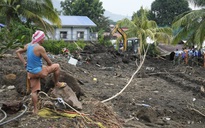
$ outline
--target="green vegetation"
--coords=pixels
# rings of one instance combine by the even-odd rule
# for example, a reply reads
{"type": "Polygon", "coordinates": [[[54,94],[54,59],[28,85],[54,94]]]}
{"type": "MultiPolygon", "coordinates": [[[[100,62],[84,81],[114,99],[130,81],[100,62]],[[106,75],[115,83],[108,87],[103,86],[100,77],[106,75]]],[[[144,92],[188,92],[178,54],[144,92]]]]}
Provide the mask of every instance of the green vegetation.
{"type": "Polygon", "coordinates": [[[31,28],[33,23],[37,26],[38,26],[38,29],[42,29],[47,32],[48,31],[52,32],[53,28],[51,26],[47,21],[49,21],[59,26],[60,26],[60,19],[57,13],[53,7],[52,1],[50,0],[34,0],[36,1],[30,0],[1,0],[0,3],[0,9],[1,15],[4,20],[4,22],[2,23],[6,24],[8,29],[10,29],[10,24],[15,21],[17,22],[21,22],[25,24],[30,28],[31,28]]]}
{"type": "Polygon", "coordinates": [[[30,42],[30,39],[33,32],[31,32],[33,31],[20,23],[16,22],[11,24],[11,28],[10,30],[6,28],[2,28],[0,32],[0,54],[2,54],[6,52],[6,51],[10,49],[14,49],[18,47],[20,47],[29,42],[30,42]]]}
{"type": "Polygon", "coordinates": [[[58,15],[54,9],[51,0],[35,0],[37,1],[29,0],[1,0],[0,3],[0,19],[1,23],[6,24],[5,28],[1,29],[0,34],[0,54],[2,54],[8,50],[10,49],[14,49],[23,45],[31,41],[31,39],[33,32],[37,29],[42,30],[46,32],[53,32],[53,27],[46,21],[49,21],[54,24],[60,26],[60,20],[58,15]]]}
{"type": "Polygon", "coordinates": [[[158,25],[162,27],[167,26],[171,26],[172,22],[176,16],[178,16],[180,14],[192,10],[189,7],[189,2],[188,4],[187,0],[155,0],[151,5],[151,11],[150,9],[151,14],[150,15],[150,19],[155,21],[158,25]]]}
{"type": "MultiPolygon", "coordinates": [[[[149,49],[147,53],[148,56],[155,57],[158,55],[160,55],[160,51],[158,50],[156,45],[154,44],[150,44],[149,49]]],[[[145,48],[146,49],[148,45],[146,45],[145,48]]]]}
{"type": "Polygon", "coordinates": [[[98,38],[98,42],[103,45],[106,46],[111,46],[112,44],[110,40],[110,37],[106,36],[103,35],[104,31],[102,30],[98,32],[99,37],[98,38]]]}
{"type": "MultiPolygon", "coordinates": [[[[173,43],[176,44],[181,40],[183,39],[187,39],[187,42],[188,46],[192,46],[196,45],[199,47],[197,48],[202,48],[203,43],[205,39],[205,9],[203,8],[202,9],[190,11],[182,14],[176,17],[176,18],[173,23],[172,27],[176,30],[179,30],[179,32],[175,35],[173,39],[173,43]]],[[[205,7],[205,1],[203,0],[189,0],[195,3],[195,5],[198,5],[199,7],[205,7]]]]}
{"type": "MultiPolygon", "coordinates": [[[[147,38],[150,38],[155,44],[158,42],[166,43],[170,43],[171,41],[172,33],[172,29],[168,27],[160,28],[157,25],[155,21],[149,20],[148,21],[147,14],[147,10],[145,10],[141,7],[140,11],[139,13],[135,13],[132,20],[124,19],[118,22],[117,24],[120,26],[126,26],[128,27],[128,31],[127,29],[126,33],[128,37],[137,37],[140,41],[140,53],[143,53],[143,50],[147,44],[147,38]]],[[[150,43],[149,41],[148,43],[150,43]]]]}
{"type": "Polygon", "coordinates": [[[82,41],[75,42],[77,43],[75,44],[76,43],[64,42],[63,40],[59,41],[51,40],[45,40],[45,43],[44,41],[43,45],[47,52],[48,52],[58,55],[56,54],[60,54],[62,53],[62,49],[65,48],[67,48],[71,53],[79,49],[78,48],[77,46],[79,46],[82,50],[86,45],[86,43],[82,41]]]}

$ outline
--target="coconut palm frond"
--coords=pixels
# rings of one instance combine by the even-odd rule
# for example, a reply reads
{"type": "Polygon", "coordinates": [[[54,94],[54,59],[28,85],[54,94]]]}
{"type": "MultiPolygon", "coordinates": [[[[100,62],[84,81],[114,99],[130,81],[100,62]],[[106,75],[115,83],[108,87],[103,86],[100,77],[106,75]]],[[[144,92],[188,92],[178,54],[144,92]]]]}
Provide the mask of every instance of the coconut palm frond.
{"type": "Polygon", "coordinates": [[[133,16],[133,18],[131,22],[129,19],[124,19],[118,22],[117,24],[121,26],[125,25],[128,29],[126,32],[127,36],[130,37],[137,37],[139,39],[140,43],[140,50],[142,50],[142,46],[147,44],[146,43],[147,37],[151,38],[154,41],[158,40],[162,40],[164,39],[166,40],[162,42],[169,43],[170,43],[170,39],[172,34],[172,28],[158,28],[156,21],[148,20],[146,10],[143,10],[143,8],[141,8],[139,14],[137,13],[136,12],[133,16]],[[159,39],[156,39],[157,38],[159,39]]]}
{"type": "Polygon", "coordinates": [[[30,11],[33,12],[39,12],[35,15],[38,15],[43,18],[46,19],[52,23],[58,25],[56,26],[60,26],[61,25],[61,21],[57,13],[54,9],[52,3],[52,1],[50,0],[38,0],[36,1],[30,1],[29,4],[30,6],[26,8],[25,6],[25,8],[30,11]],[[37,7],[37,8],[35,7],[36,5],[37,7]],[[30,7],[31,6],[33,7],[30,7]]]}
{"type": "Polygon", "coordinates": [[[158,27],[156,22],[154,21],[148,21],[147,24],[147,28],[157,28],[158,27]]]}
{"type": "MultiPolygon", "coordinates": [[[[39,25],[41,22],[41,26],[44,26],[44,28],[52,28],[50,27],[46,26],[50,24],[44,25],[47,24],[43,22],[43,19],[45,19],[56,25],[60,26],[61,24],[60,18],[54,9],[53,5],[51,0],[3,0],[5,1],[0,1],[0,11],[2,12],[1,14],[6,16],[7,21],[6,23],[9,27],[10,21],[17,19],[15,18],[18,17],[19,19],[23,17],[25,22],[26,21],[32,23],[36,23],[39,25]]],[[[45,30],[45,31],[49,31],[47,30],[45,30]]],[[[50,31],[50,29],[49,30],[50,31]]]]}
{"type": "Polygon", "coordinates": [[[195,34],[194,42],[200,46],[202,46],[205,36],[205,21],[201,24],[200,25],[196,31],[195,34]]]}
{"type": "MultiPolygon", "coordinates": [[[[49,6],[45,5],[44,4],[42,10],[44,13],[42,16],[51,22],[57,24],[55,25],[60,26],[61,25],[61,21],[59,17],[58,16],[57,12],[53,9],[53,6],[51,2],[51,6],[49,2],[49,6]],[[43,15],[46,14],[50,14],[50,13],[53,15],[43,15]]],[[[46,0],[48,1],[50,0],[46,0]]]]}
{"type": "Polygon", "coordinates": [[[43,20],[42,20],[39,22],[34,23],[37,24],[35,25],[44,29],[42,30],[46,30],[46,32],[49,32],[53,34],[54,30],[54,28],[47,22],[43,20]]]}
{"type": "Polygon", "coordinates": [[[201,19],[199,18],[205,17],[205,12],[204,14],[205,10],[205,9],[201,9],[203,10],[196,10],[192,11],[189,13],[185,15],[179,19],[174,21],[172,27],[175,28],[179,26],[184,26],[188,24],[190,24],[190,22],[197,21],[201,19]]]}
{"type": "Polygon", "coordinates": [[[180,40],[184,39],[188,40],[187,41],[186,45],[192,46],[194,45],[198,45],[196,46],[201,47],[203,42],[205,38],[205,9],[201,9],[199,10],[194,10],[180,18],[179,20],[175,21],[173,25],[171,26],[176,30],[181,30],[174,36],[173,41],[174,45],[175,44],[179,42],[180,40]]]}
{"type": "Polygon", "coordinates": [[[181,30],[174,36],[172,40],[172,44],[176,45],[177,44],[185,37],[189,36],[188,35],[186,28],[181,28],[181,30]]]}
{"type": "Polygon", "coordinates": [[[171,44],[171,38],[172,40],[171,36],[163,32],[159,32],[155,34],[155,38],[156,42],[158,42],[166,44],[171,44]]]}
{"type": "Polygon", "coordinates": [[[40,27],[43,28],[44,31],[53,33],[53,27],[46,21],[39,16],[30,11],[26,10],[25,9],[24,14],[27,18],[27,20],[33,19],[32,20],[32,21],[35,25],[40,27]]]}
{"type": "Polygon", "coordinates": [[[147,29],[146,32],[147,37],[149,37],[153,40],[155,37],[155,33],[154,35],[153,30],[149,29],[147,29]]]}
{"type": "Polygon", "coordinates": [[[133,28],[134,29],[130,29],[126,31],[127,37],[137,37],[138,33],[137,29],[133,28]]]}
{"type": "Polygon", "coordinates": [[[161,32],[165,33],[169,35],[172,35],[173,31],[173,29],[169,27],[162,27],[164,28],[159,27],[161,28],[156,28],[155,31],[157,32],[161,32]]]}
{"type": "Polygon", "coordinates": [[[134,25],[129,19],[125,18],[117,22],[117,24],[119,27],[128,26],[133,26],[134,25]]]}
{"type": "Polygon", "coordinates": [[[172,22],[174,23],[179,20],[183,17],[190,13],[192,11],[187,11],[175,17],[173,21],[172,22]]]}

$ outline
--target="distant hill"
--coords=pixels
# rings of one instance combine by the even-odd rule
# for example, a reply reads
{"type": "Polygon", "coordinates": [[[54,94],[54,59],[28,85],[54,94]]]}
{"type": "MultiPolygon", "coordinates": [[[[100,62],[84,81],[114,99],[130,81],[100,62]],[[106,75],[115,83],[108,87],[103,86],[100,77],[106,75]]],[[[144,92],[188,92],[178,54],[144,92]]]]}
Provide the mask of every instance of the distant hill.
{"type": "MultiPolygon", "coordinates": [[[[132,19],[131,18],[130,16],[126,16],[118,14],[115,14],[111,12],[107,11],[105,11],[104,14],[105,17],[107,17],[112,20],[116,22],[119,20],[123,19],[124,18],[132,19]]],[[[59,11],[61,10],[60,3],[60,1],[58,0],[52,0],[54,7],[55,8],[59,11]]]]}
{"type": "Polygon", "coordinates": [[[131,17],[130,16],[126,16],[118,14],[115,14],[111,12],[107,11],[105,11],[104,14],[105,17],[109,17],[109,19],[110,19],[116,22],[116,21],[126,18],[131,19],[131,17]]]}

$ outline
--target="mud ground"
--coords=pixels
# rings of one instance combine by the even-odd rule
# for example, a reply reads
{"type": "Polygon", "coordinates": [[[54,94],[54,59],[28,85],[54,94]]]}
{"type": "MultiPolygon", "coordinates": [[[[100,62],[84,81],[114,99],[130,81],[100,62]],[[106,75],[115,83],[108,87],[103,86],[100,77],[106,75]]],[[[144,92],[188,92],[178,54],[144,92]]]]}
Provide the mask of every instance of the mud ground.
{"type": "MultiPolygon", "coordinates": [[[[85,49],[81,54],[83,58],[76,66],[67,63],[67,58],[55,54],[54,58],[51,57],[52,61],[60,64],[61,69],[73,75],[79,82],[81,87],[86,94],[79,99],[83,104],[83,108],[82,113],[89,114],[95,112],[95,116],[91,119],[101,122],[104,126],[112,128],[124,127],[125,128],[194,128],[205,128],[205,112],[204,108],[205,104],[204,92],[205,78],[204,68],[200,65],[199,66],[195,65],[191,66],[183,64],[175,65],[166,57],[151,57],[147,56],[145,61],[141,69],[133,78],[127,88],[116,97],[108,102],[103,103],[99,102],[107,99],[120,92],[128,83],[139,65],[139,61],[136,61],[132,58],[126,60],[122,55],[117,53],[111,49],[107,48],[97,47],[100,49],[90,48],[85,49]],[[103,115],[100,121],[98,115],[103,115]]],[[[33,115],[27,111],[21,117],[0,126],[0,128],[37,128],[66,128],[68,127],[75,128],[87,126],[88,127],[98,127],[95,125],[91,126],[82,122],[82,119],[76,118],[69,119],[64,117],[56,119],[45,118],[33,115]],[[80,122],[85,125],[76,125],[80,122]]],[[[10,52],[11,56],[8,56],[0,58],[1,67],[0,72],[1,79],[0,84],[0,104],[6,101],[11,102],[18,100],[23,100],[24,95],[20,94],[19,95],[15,89],[8,89],[9,83],[4,83],[4,76],[11,73],[15,74],[20,70],[24,70],[20,61],[16,58],[14,53],[10,52]]],[[[13,118],[24,110],[14,114],[8,114],[7,119],[6,119],[0,123],[13,118]]],[[[0,113],[0,120],[4,117],[3,113],[0,113]]]]}

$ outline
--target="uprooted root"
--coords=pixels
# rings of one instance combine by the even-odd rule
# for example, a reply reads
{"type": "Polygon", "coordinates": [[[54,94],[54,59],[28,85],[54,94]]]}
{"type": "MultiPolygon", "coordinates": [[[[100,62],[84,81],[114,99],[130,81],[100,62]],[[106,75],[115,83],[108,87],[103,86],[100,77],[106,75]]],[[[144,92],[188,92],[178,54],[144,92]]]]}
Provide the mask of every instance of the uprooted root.
{"type": "MultiPolygon", "coordinates": [[[[124,127],[122,125],[124,121],[118,117],[110,107],[106,106],[106,104],[96,100],[92,99],[93,100],[85,101],[83,102],[84,106],[84,109],[80,112],[83,114],[76,113],[78,116],[71,118],[64,118],[64,116],[58,120],[61,122],[61,126],[77,128],[83,128],[87,127],[92,128],[120,128],[124,127]]],[[[67,110],[59,109],[54,106],[50,106],[49,108],[54,112],[56,112],[59,117],[58,113],[62,113],[70,112],[72,113],[72,110],[67,110]]],[[[42,109],[46,107],[45,105],[44,107],[45,102],[51,102],[52,100],[45,98],[44,99],[40,98],[38,103],[39,109],[42,109]]],[[[27,102],[29,110],[32,110],[31,100],[27,100],[27,102]]],[[[53,127],[57,127],[57,124],[53,123],[52,125],[53,127]]],[[[76,112],[74,110],[73,113],[75,113],[76,112]]]]}
{"type": "Polygon", "coordinates": [[[99,102],[98,101],[96,105],[95,103],[94,110],[94,111],[91,117],[94,121],[101,122],[105,127],[110,128],[121,128],[122,126],[121,122],[122,124],[122,122],[116,115],[112,110],[111,108],[107,108],[109,107],[107,106],[103,103],[99,102]]]}

